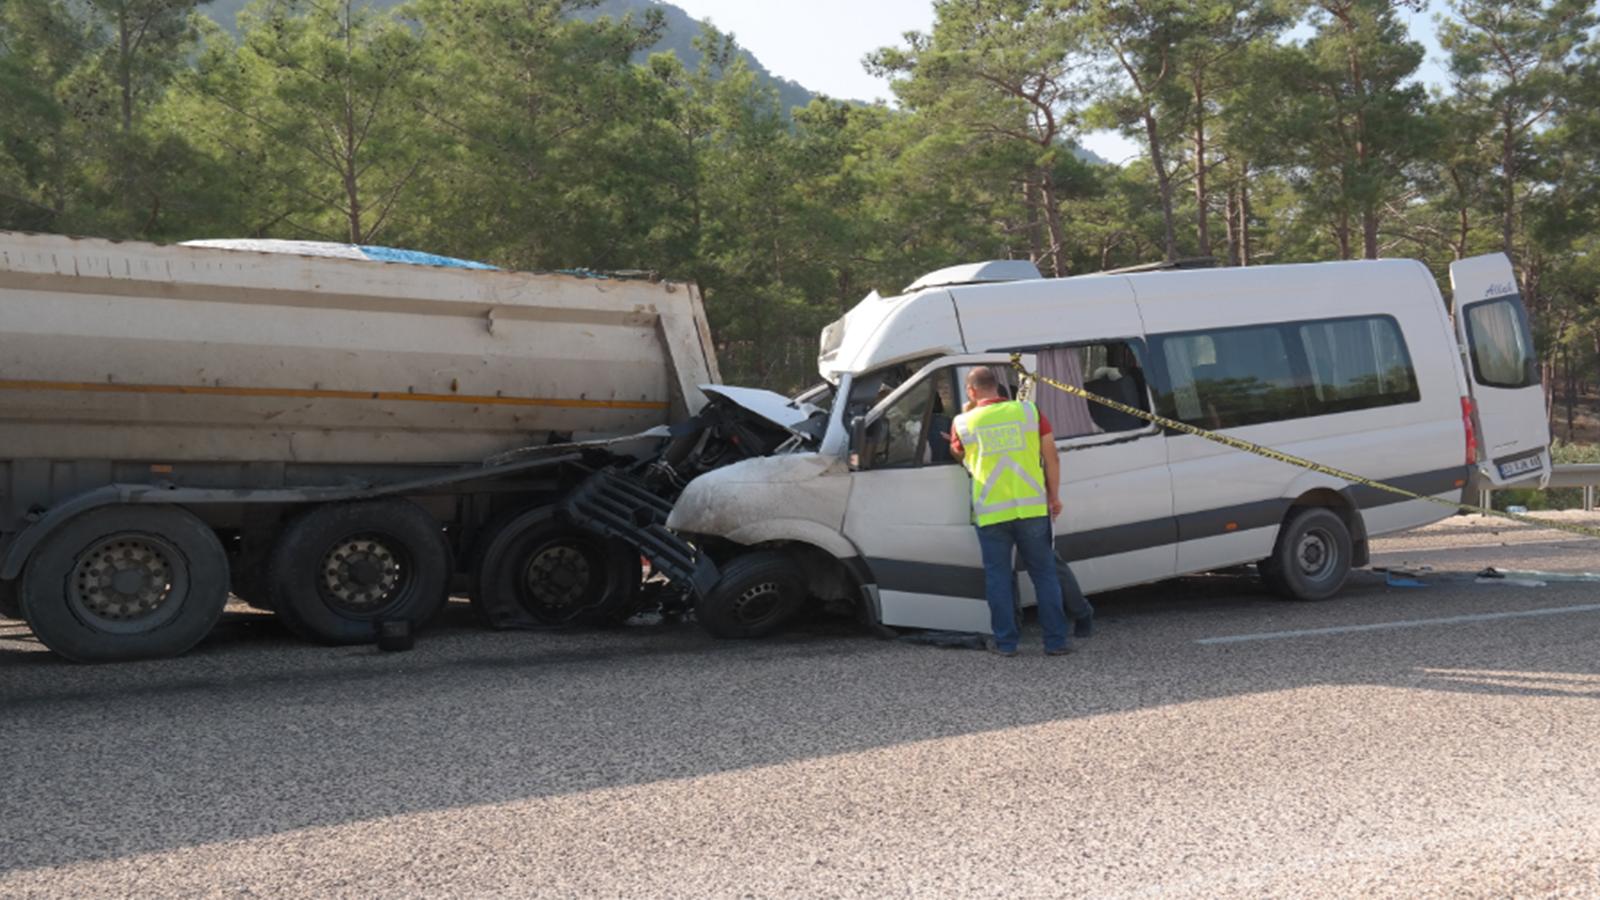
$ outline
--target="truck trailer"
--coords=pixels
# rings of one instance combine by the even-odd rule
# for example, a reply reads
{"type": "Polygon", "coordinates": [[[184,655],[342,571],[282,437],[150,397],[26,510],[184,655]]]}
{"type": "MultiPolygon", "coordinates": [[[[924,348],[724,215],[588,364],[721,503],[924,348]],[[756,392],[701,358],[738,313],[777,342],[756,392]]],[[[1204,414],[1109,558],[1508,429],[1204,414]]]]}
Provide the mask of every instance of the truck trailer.
{"type": "MultiPolygon", "coordinates": [[[[706,420],[707,394],[720,378],[701,300],[692,284],[587,273],[541,274],[380,261],[300,247],[175,246],[0,231],[0,613],[25,619],[45,646],[76,661],[122,660],[180,654],[202,639],[218,619],[231,592],[314,641],[371,642],[383,622],[426,623],[454,591],[465,591],[490,625],[556,624],[622,616],[639,589],[642,552],[670,571],[689,572],[693,560],[660,529],[650,545],[650,518],[664,519],[671,502],[649,495],[628,498],[628,542],[614,529],[581,527],[562,505],[596,472],[629,468],[668,497],[684,480],[662,457],[688,470],[686,441],[668,423],[706,420]]],[[[753,453],[777,427],[749,417],[724,427],[747,431],[753,453]]],[[[604,521],[604,491],[592,493],[587,522],[604,521]]]]}

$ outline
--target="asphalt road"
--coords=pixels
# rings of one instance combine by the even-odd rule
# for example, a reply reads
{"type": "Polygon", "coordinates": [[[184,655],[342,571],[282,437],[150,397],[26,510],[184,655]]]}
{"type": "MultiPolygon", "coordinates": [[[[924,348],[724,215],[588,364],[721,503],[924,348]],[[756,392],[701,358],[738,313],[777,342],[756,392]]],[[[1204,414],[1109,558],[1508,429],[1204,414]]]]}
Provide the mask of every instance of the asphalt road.
{"type": "Polygon", "coordinates": [[[267,617],[239,610],[198,650],[179,660],[92,668],[64,664],[37,647],[19,623],[0,623],[0,896],[859,896],[1600,896],[1600,583],[1551,582],[1542,587],[1474,583],[1481,567],[1600,572],[1600,543],[1456,523],[1382,543],[1375,565],[1433,565],[1422,588],[1387,587],[1382,575],[1360,572],[1340,599],[1320,604],[1284,604],[1240,576],[1191,579],[1100,598],[1103,631],[1068,658],[1044,658],[1034,632],[1020,658],[881,641],[823,622],[766,643],[713,642],[690,625],[578,634],[486,633],[459,607],[408,654],[300,646],[267,617]]]}

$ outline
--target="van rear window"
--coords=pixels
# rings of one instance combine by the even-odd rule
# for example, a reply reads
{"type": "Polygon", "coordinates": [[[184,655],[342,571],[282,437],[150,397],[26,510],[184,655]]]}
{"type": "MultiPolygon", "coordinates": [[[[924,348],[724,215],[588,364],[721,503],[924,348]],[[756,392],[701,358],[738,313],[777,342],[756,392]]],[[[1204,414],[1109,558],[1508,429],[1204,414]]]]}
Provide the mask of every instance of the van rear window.
{"type": "Polygon", "coordinates": [[[1465,306],[1466,328],[1475,380],[1489,387],[1516,389],[1539,384],[1540,376],[1525,311],[1519,299],[1513,296],[1465,306]]]}
{"type": "Polygon", "coordinates": [[[1159,399],[1166,414],[1186,423],[1213,430],[1415,402],[1420,399],[1411,360],[1398,324],[1387,315],[1251,326],[1155,336],[1160,360],[1165,364],[1163,393],[1159,399]]]}

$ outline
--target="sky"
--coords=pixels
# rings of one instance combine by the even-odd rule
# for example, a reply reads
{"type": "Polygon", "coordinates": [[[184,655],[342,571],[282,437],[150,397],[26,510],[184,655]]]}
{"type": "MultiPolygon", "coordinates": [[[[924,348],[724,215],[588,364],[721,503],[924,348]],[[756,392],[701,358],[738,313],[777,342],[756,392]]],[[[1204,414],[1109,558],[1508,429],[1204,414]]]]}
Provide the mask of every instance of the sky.
{"type": "MultiPolygon", "coordinates": [[[[669,0],[697,18],[712,20],[721,30],[730,32],[770,70],[815,92],[846,99],[894,101],[887,81],[871,77],[861,65],[862,57],[881,46],[901,44],[903,32],[930,30],[933,21],[932,0],[684,0],[669,0]]],[[[1413,37],[1423,42],[1429,55],[1418,76],[1429,85],[1441,85],[1444,77],[1443,59],[1433,35],[1432,13],[1443,11],[1443,0],[1432,0],[1430,11],[1408,15],[1413,37]]],[[[1123,162],[1139,154],[1138,144],[1112,132],[1085,134],[1081,142],[1090,150],[1111,162],[1123,162]]]]}

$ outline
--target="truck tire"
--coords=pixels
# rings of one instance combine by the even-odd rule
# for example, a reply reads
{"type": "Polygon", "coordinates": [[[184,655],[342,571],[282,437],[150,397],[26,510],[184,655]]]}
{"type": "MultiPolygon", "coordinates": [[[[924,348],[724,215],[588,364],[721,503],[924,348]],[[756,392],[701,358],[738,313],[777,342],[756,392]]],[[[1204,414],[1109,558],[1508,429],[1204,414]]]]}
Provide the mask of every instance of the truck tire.
{"type": "Polygon", "coordinates": [[[222,614],[228,594],[229,571],[225,550],[213,531],[189,511],[169,506],[118,506],[92,510],[73,518],[47,537],[29,559],[21,580],[21,609],[34,634],[48,648],[69,659],[81,662],[108,662],[172,656],[187,651],[206,636],[222,614]]]}
{"type": "Polygon", "coordinates": [[[798,613],[804,604],[806,593],[804,574],[788,555],[774,551],[761,551],[737,557],[723,567],[721,577],[711,590],[697,600],[695,607],[697,620],[714,637],[734,639],[765,637],[778,631],[798,613]]]}
{"type": "Polygon", "coordinates": [[[440,524],[422,508],[405,500],[388,499],[317,506],[296,519],[283,531],[268,560],[266,581],[270,606],[290,630],[307,639],[328,644],[374,643],[380,622],[405,621],[418,630],[433,618],[447,601],[451,564],[449,548],[440,524]]]}
{"type": "Polygon", "coordinates": [[[1344,521],[1333,511],[1320,507],[1307,507],[1293,514],[1282,528],[1272,557],[1260,564],[1259,569],[1266,583],[1284,598],[1303,601],[1318,601],[1330,598],[1342,588],[1349,574],[1353,558],[1353,543],[1344,521]]]}
{"type": "Polygon", "coordinates": [[[472,603],[482,619],[495,628],[616,625],[634,610],[643,580],[639,552],[626,543],[589,534],[568,523],[550,506],[510,515],[491,524],[474,555],[472,603]]]}

